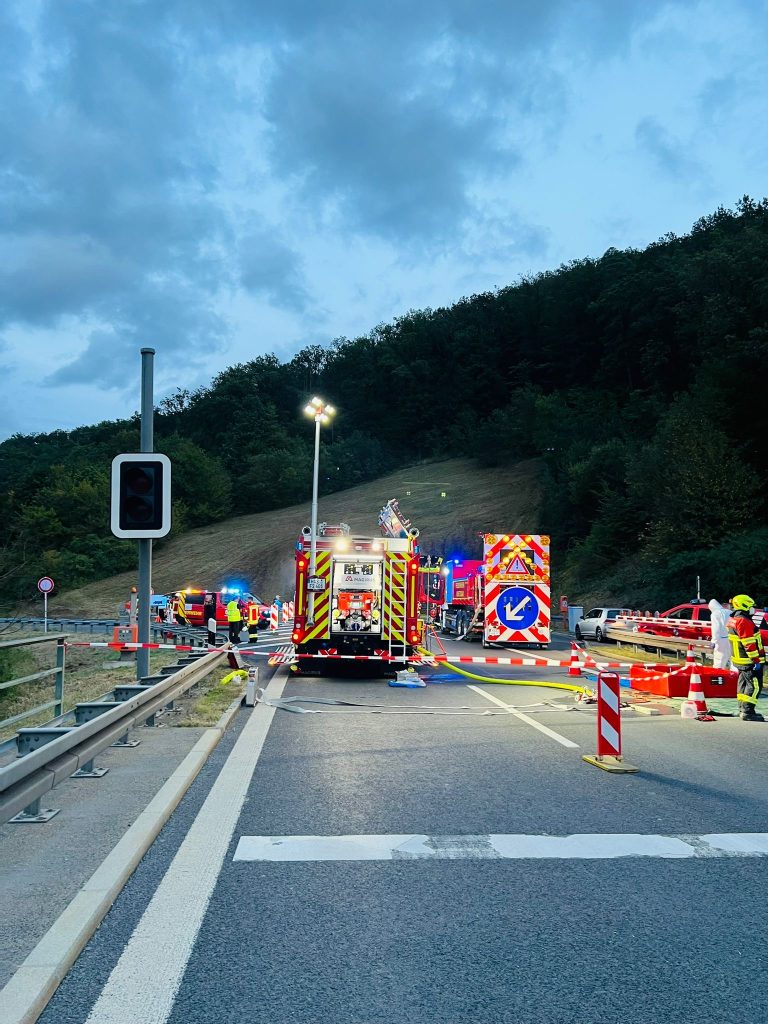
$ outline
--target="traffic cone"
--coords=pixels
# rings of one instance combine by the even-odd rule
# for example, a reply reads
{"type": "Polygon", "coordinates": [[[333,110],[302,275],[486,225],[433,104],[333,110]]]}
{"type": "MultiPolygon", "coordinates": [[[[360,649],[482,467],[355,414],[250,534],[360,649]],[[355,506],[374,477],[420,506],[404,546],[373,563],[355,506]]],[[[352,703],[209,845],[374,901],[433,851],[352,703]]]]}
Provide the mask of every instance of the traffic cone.
{"type": "Polygon", "coordinates": [[[703,721],[715,721],[714,717],[709,712],[706,702],[701,677],[695,669],[691,672],[688,697],[681,707],[681,717],[703,721]]]}
{"type": "Polygon", "coordinates": [[[571,646],[570,662],[568,670],[568,676],[580,677],[581,675],[580,656],[581,652],[576,643],[572,641],[571,646]]]}

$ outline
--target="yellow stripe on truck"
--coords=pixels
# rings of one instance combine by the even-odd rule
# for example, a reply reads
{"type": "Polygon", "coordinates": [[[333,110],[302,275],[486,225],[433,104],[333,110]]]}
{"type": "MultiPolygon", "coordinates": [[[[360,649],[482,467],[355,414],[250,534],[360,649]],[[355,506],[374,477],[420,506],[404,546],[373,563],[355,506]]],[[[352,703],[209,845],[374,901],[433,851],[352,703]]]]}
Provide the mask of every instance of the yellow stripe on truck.
{"type": "Polygon", "coordinates": [[[326,587],[324,591],[316,593],[314,608],[314,624],[304,635],[302,642],[317,639],[327,639],[330,635],[330,577],[332,552],[325,551],[316,553],[316,575],[325,579],[326,587]]]}
{"type": "Polygon", "coordinates": [[[385,558],[386,573],[385,575],[383,621],[384,636],[401,643],[405,643],[405,612],[406,578],[407,562],[409,557],[407,553],[393,552],[387,552],[385,558]]]}

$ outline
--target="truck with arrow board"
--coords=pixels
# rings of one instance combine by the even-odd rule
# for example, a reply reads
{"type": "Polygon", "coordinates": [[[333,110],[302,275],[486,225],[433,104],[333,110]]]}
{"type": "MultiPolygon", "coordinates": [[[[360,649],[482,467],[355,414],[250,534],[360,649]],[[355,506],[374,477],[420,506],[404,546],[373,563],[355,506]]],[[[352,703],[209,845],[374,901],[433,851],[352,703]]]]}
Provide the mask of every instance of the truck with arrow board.
{"type": "Polygon", "coordinates": [[[551,641],[550,537],[543,535],[503,535],[486,533],[484,537],[484,552],[482,572],[479,576],[479,601],[482,605],[483,632],[482,641],[484,648],[493,644],[533,645],[542,648],[551,641]]]}

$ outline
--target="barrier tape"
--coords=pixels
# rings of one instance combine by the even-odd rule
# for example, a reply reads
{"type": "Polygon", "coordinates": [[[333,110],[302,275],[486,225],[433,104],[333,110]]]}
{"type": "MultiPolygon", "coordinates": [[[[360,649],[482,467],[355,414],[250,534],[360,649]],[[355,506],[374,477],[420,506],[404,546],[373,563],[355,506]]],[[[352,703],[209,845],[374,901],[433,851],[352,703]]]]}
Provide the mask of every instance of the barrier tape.
{"type": "Polygon", "coordinates": [[[472,656],[418,655],[405,658],[384,653],[373,655],[343,655],[320,652],[312,653],[296,653],[272,651],[250,647],[237,647],[177,645],[153,643],[109,642],[65,642],[64,647],[83,647],[133,651],[141,649],[207,652],[231,650],[241,654],[274,658],[330,660],[381,661],[407,662],[414,664],[434,665],[445,663],[526,666],[530,667],[569,668],[572,664],[589,669],[626,668],[639,667],[649,671],[682,671],[685,667],[672,663],[610,662],[598,662],[589,657],[577,661],[536,658],[509,658],[472,656]]]}

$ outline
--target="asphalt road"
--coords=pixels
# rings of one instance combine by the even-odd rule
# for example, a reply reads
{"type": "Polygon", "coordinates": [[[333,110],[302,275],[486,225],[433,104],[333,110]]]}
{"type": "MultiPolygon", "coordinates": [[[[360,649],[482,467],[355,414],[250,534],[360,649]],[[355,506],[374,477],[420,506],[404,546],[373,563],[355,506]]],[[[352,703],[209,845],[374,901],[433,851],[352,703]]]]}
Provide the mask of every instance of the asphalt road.
{"type": "MultiPolygon", "coordinates": [[[[707,724],[665,717],[624,716],[624,754],[641,770],[635,775],[611,776],[580,760],[595,747],[595,715],[562,691],[470,681],[440,668],[424,689],[391,688],[382,679],[289,679],[282,693],[385,705],[366,709],[329,705],[314,715],[267,709],[243,710],[43,1014],[42,1024],[237,1022],[241,1024],[374,1024],[477,1024],[526,1021],[536,1024],[637,1024],[649,1022],[756,1022],[763,1019],[764,915],[760,894],[768,859],[741,857],[580,859],[482,859],[461,855],[444,859],[245,861],[233,859],[242,836],[419,835],[454,838],[507,834],[541,836],[605,833],[676,836],[768,831],[768,797],[762,783],[768,727],[727,719],[707,724]],[[168,871],[188,850],[196,828],[200,870],[168,871]],[[193,909],[211,873],[210,900],[193,909]],[[499,708],[485,692],[518,710],[516,715],[499,708]],[[145,953],[131,961],[131,951],[141,939],[145,953]],[[214,822],[231,815],[231,833],[214,822]],[[165,996],[149,997],[154,983],[165,996]],[[231,794],[239,781],[243,799],[231,794]],[[273,715],[264,736],[258,730],[273,715]]],[[[494,677],[567,681],[567,672],[498,667],[477,672],[494,677]]],[[[446,643],[448,649],[481,656],[480,646],[446,643]]]]}

